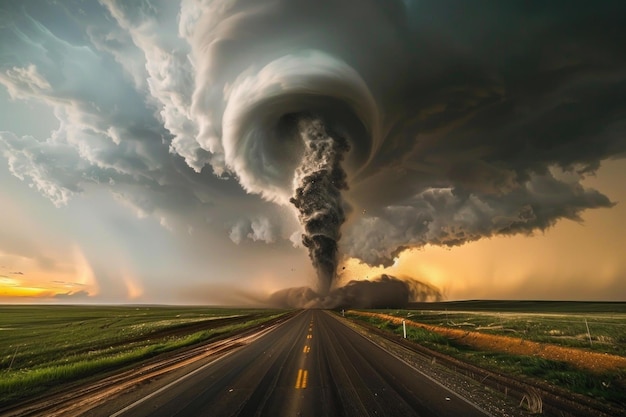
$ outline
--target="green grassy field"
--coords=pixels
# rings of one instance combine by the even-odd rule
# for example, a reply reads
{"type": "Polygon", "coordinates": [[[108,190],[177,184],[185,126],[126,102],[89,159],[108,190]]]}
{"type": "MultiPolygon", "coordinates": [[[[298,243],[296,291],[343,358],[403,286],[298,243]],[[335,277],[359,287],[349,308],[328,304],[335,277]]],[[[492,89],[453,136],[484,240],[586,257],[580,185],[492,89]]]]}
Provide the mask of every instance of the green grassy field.
{"type": "MultiPolygon", "coordinates": [[[[514,337],[537,342],[626,356],[626,312],[620,308],[615,311],[607,311],[604,305],[599,306],[579,304],[577,311],[566,312],[562,309],[549,308],[547,312],[536,312],[520,305],[497,312],[489,302],[487,307],[476,302],[473,311],[467,310],[467,304],[462,305],[465,310],[456,312],[449,303],[445,308],[422,310],[375,310],[378,312],[425,324],[514,337]]],[[[476,350],[434,332],[418,328],[407,327],[407,338],[432,349],[488,369],[512,375],[544,381],[566,389],[626,407],[626,369],[598,372],[582,370],[566,363],[532,356],[513,355],[500,352],[476,350]]],[[[381,329],[402,335],[402,326],[383,319],[347,314],[349,318],[364,321],[381,329]]],[[[571,304],[567,309],[572,310],[571,304]]]]}
{"type": "Polygon", "coordinates": [[[626,356],[626,312],[587,312],[565,313],[548,313],[512,311],[496,312],[486,311],[396,310],[387,311],[387,314],[405,318],[422,323],[440,326],[516,337],[543,343],[547,343],[570,347],[583,348],[595,351],[626,356]]]}
{"type": "Polygon", "coordinates": [[[198,307],[134,306],[35,306],[0,305],[0,405],[31,396],[60,383],[72,381],[101,372],[121,367],[168,351],[187,346],[264,322],[285,313],[277,310],[229,309],[198,307]],[[234,318],[214,327],[212,320],[234,318]]]}

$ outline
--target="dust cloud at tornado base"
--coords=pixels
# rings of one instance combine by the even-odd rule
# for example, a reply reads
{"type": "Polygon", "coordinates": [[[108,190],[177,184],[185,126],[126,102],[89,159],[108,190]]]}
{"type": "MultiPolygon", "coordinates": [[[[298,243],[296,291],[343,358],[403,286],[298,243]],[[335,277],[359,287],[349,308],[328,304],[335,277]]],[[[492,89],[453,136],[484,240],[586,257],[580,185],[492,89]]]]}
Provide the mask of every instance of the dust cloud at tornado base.
{"type": "Polygon", "coordinates": [[[309,287],[299,287],[283,289],[272,294],[266,302],[270,305],[283,308],[325,308],[329,309],[336,308],[403,308],[410,302],[425,301],[442,301],[442,294],[438,289],[430,285],[411,278],[400,279],[390,275],[384,274],[372,280],[353,280],[342,286],[332,289],[326,294],[320,294],[309,287]]]}

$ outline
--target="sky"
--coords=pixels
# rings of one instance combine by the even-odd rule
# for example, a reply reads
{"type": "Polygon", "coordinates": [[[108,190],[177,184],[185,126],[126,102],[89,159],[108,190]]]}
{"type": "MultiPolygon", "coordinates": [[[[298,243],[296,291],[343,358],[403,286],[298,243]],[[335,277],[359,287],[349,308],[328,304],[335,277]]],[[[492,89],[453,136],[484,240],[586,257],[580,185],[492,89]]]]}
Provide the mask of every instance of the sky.
{"type": "Polygon", "coordinates": [[[392,0],[144,0],[140,1],[8,0],[0,1],[0,303],[125,303],[226,304],[257,303],[276,291],[309,286],[322,293],[343,285],[342,295],[356,288],[351,281],[367,281],[384,274],[406,282],[417,282],[445,300],[482,299],[626,300],[626,187],[626,48],[626,3],[619,1],[491,2],[392,0]]]}

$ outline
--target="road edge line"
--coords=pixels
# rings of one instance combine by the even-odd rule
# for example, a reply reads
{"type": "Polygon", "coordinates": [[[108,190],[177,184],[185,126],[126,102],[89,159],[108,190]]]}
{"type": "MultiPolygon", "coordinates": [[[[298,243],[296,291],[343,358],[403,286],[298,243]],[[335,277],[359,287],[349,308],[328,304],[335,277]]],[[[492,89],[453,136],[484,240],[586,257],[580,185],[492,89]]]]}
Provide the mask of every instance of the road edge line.
{"type": "MultiPolygon", "coordinates": [[[[341,323],[346,327],[381,350],[387,353],[400,361],[415,371],[419,373],[431,381],[465,402],[479,411],[490,417],[498,417],[474,403],[464,396],[454,391],[437,380],[411,364],[394,353],[387,350],[369,338],[365,336],[346,324],[333,314],[330,313],[324,309],[324,312],[341,323]]],[[[400,347],[404,348],[403,346],[399,345],[400,347]]]]}
{"type": "MultiPolygon", "coordinates": [[[[237,352],[249,344],[248,343],[232,350],[217,358],[186,374],[138,400],[130,404],[114,413],[109,415],[109,417],[118,417],[131,410],[141,404],[166,390],[190,377],[221,360],[237,352]]],[[[285,323],[290,320],[286,320],[268,329],[263,330],[253,341],[265,336],[273,331],[285,323]]],[[[297,315],[292,317],[293,318],[297,317],[297,315]]]]}

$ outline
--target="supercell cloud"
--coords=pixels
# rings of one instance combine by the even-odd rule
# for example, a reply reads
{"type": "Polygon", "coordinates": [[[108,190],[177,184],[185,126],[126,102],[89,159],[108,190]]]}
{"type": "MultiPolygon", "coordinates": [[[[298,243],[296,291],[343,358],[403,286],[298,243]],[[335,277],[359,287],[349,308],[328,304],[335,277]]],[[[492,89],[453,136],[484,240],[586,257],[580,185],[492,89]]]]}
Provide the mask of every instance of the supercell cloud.
{"type": "Polygon", "coordinates": [[[389,264],[402,249],[430,244],[453,246],[499,234],[529,233],[548,228],[561,219],[579,219],[582,211],[614,204],[599,190],[584,188],[580,182],[605,160],[626,155],[626,62],[626,4],[622,2],[458,2],[371,0],[277,0],[106,2],[88,9],[89,21],[68,5],[61,13],[73,22],[70,29],[29,16],[30,2],[22,9],[3,6],[0,82],[15,99],[39,100],[53,107],[61,126],[48,138],[19,137],[10,132],[0,132],[1,149],[13,174],[31,183],[58,206],[93,183],[109,187],[141,212],[157,213],[167,225],[174,224],[195,207],[231,227],[223,235],[237,244],[246,239],[276,244],[300,233],[320,279],[318,288],[323,294],[330,288],[341,257],[354,257],[371,264],[389,264]],[[220,184],[216,177],[249,194],[244,197],[220,184]],[[323,152],[311,151],[314,136],[325,143],[323,152]],[[293,214],[289,220],[276,213],[286,208],[293,214]],[[180,198],[167,198],[173,188],[180,198]],[[246,210],[236,208],[245,200],[246,210]]]}

